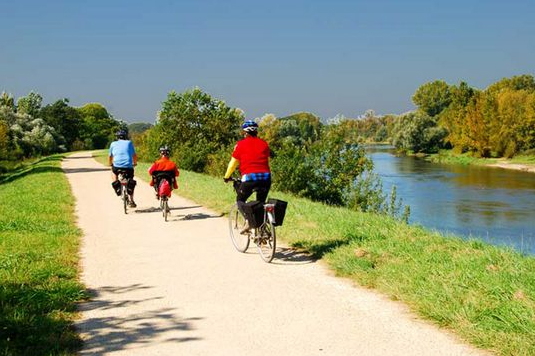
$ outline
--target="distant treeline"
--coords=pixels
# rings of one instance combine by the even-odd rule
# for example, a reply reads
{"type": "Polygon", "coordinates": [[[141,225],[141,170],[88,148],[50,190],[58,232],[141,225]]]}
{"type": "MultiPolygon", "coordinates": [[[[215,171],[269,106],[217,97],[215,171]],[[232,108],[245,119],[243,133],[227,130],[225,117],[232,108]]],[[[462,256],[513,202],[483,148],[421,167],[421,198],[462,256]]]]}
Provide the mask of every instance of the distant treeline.
{"type": "Polygon", "coordinates": [[[79,107],[70,107],[68,99],[61,99],[42,107],[42,96],[32,91],[26,96],[16,99],[4,92],[0,97],[0,160],[16,160],[67,151],[105,148],[114,137],[114,133],[121,127],[125,128],[126,124],[113,118],[103,105],[96,103],[89,103],[79,107]]]}
{"type": "Polygon", "coordinates": [[[355,139],[364,142],[380,142],[385,141],[393,144],[401,150],[413,152],[433,153],[443,148],[448,148],[460,153],[468,152],[479,157],[512,157],[518,154],[535,154],[535,81],[532,75],[522,75],[503,79],[491,85],[486,90],[478,90],[463,82],[458,85],[450,85],[440,80],[427,83],[418,88],[412,98],[417,110],[406,114],[377,117],[370,110],[364,118],[342,120],[355,139]]]}

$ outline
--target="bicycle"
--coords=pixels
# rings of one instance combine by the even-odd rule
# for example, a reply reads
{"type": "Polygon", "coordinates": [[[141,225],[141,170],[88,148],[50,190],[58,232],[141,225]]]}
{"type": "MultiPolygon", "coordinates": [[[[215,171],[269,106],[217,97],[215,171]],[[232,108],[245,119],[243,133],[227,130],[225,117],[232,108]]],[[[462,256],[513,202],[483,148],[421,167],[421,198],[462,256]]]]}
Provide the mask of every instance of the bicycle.
{"type": "Polygon", "coordinates": [[[127,189],[128,179],[126,173],[126,171],[120,170],[118,170],[117,175],[119,181],[121,185],[121,191],[120,196],[123,202],[124,213],[127,214],[127,207],[129,202],[129,198],[127,189]]]}
{"type": "MultiPolygon", "coordinates": [[[[229,217],[229,227],[231,239],[234,246],[238,251],[244,253],[248,248],[251,240],[256,244],[258,250],[261,257],[266,263],[270,263],[274,256],[276,248],[275,215],[275,204],[263,203],[263,221],[260,226],[244,231],[247,225],[247,221],[245,217],[239,210],[236,203],[230,208],[229,217]]],[[[238,178],[231,178],[235,192],[237,191],[241,182],[238,178]]]]}
{"type": "Polygon", "coordinates": [[[169,175],[165,173],[159,173],[157,174],[153,174],[153,179],[155,178],[159,180],[157,193],[160,200],[160,208],[165,221],[168,222],[168,216],[170,212],[170,207],[169,209],[168,201],[170,197],[172,189],[168,179],[170,179],[169,175]]]}

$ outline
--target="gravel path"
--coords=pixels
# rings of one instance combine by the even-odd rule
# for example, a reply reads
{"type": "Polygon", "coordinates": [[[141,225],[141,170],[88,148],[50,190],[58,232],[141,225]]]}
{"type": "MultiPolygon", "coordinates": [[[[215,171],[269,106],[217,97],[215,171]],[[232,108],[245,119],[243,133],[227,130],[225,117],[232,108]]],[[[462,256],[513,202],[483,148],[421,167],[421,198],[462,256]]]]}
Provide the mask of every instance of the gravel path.
{"type": "Polygon", "coordinates": [[[171,213],[170,221],[164,222],[150,187],[139,179],[136,194],[137,207],[125,215],[119,198],[112,193],[109,169],[94,161],[88,153],[78,153],[65,159],[63,165],[75,196],[78,223],[84,234],[81,250],[82,279],[93,295],[92,300],[80,305],[81,317],[77,324],[85,343],[81,355],[369,355],[481,355],[485,354],[467,346],[451,335],[415,318],[401,304],[393,302],[371,291],[353,286],[347,281],[333,277],[324,266],[281,245],[272,264],[265,264],[252,247],[244,255],[235,251],[229,238],[226,218],[175,195],[170,199],[171,213]]]}

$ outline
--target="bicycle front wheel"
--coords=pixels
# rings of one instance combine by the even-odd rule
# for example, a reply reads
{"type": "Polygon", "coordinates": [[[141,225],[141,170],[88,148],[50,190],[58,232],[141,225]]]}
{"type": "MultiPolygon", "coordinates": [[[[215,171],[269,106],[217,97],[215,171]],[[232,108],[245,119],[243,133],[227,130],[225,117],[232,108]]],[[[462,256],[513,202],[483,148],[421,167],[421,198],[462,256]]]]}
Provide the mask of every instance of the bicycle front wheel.
{"type": "Polygon", "coordinates": [[[245,228],[246,224],[246,220],[242,214],[238,211],[237,205],[233,205],[230,210],[229,217],[229,227],[230,235],[232,242],[234,246],[238,251],[243,253],[248,249],[250,240],[249,239],[249,233],[242,234],[241,231],[245,228]]]}
{"type": "Polygon", "coordinates": [[[260,236],[256,242],[258,250],[262,258],[265,262],[270,263],[274,256],[276,248],[276,238],[275,227],[272,222],[267,219],[266,221],[259,229],[260,236]]]}

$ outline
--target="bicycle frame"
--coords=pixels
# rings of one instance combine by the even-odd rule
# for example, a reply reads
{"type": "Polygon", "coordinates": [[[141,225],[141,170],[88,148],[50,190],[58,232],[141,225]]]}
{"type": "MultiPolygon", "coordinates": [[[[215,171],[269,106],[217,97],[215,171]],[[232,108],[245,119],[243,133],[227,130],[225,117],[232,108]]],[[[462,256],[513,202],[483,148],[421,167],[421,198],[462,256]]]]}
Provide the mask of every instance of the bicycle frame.
{"type": "MultiPolygon", "coordinates": [[[[242,253],[246,251],[249,245],[249,241],[253,241],[257,247],[263,260],[268,263],[273,259],[275,253],[276,247],[275,218],[274,212],[275,208],[275,204],[265,203],[264,202],[263,207],[264,212],[262,225],[247,232],[239,231],[241,228],[239,220],[245,221],[245,218],[239,210],[236,203],[233,207],[229,215],[229,222],[231,238],[234,245],[237,250],[242,253]]],[[[232,178],[234,188],[236,193],[241,183],[240,180],[236,178],[232,178]]]]}

